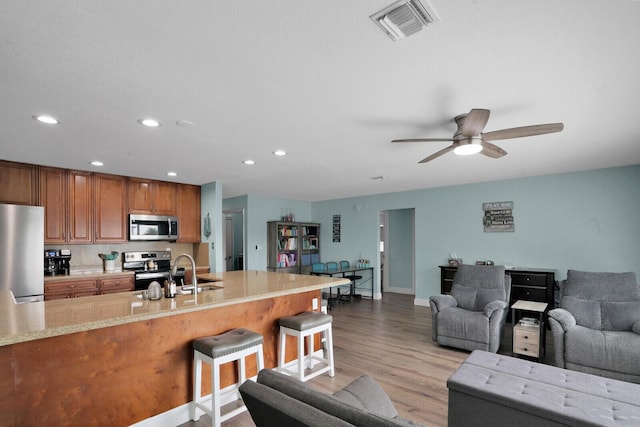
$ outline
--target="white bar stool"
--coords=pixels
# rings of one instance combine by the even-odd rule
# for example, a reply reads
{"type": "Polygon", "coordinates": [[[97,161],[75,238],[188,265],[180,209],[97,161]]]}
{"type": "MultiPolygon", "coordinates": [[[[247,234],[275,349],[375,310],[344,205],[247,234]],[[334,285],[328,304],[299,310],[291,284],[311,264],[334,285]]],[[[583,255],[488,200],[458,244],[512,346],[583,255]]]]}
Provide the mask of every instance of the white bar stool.
{"type": "Polygon", "coordinates": [[[310,311],[293,316],[284,317],[279,319],[280,330],[279,335],[279,358],[278,371],[296,377],[301,381],[306,381],[328,371],[330,378],[335,375],[334,365],[332,331],[332,316],[324,313],[310,311]],[[297,358],[294,362],[285,363],[287,335],[295,336],[297,340],[297,358]],[[327,357],[319,357],[314,355],[314,336],[317,332],[323,334],[327,357]],[[305,338],[306,338],[309,354],[305,356],[304,347],[305,338]],[[314,361],[320,362],[323,366],[314,370],[314,361]],[[306,363],[311,372],[305,375],[306,363]],[[293,365],[295,369],[289,369],[293,365]]]}
{"type": "Polygon", "coordinates": [[[258,373],[264,366],[263,343],[263,336],[247,329],[237,328],[219,335],[200,338],[193,341],[194,355],[194,376],[193,401],[191,407],[191,419],[197,422],[200,416],[198,409],[211,416],[213,427],[219,427],[221,423],[247,410],[240,400],[241,405],[221,415],[221,407],[241,399],[238,388],[246,379],[246,368],[245,357],[255,354],[258,373]],[[238,382],[220,390],[220,366],[237,360],[238,382]],[[211,374],[212,392],[211,397],[201,395],[202,377],[202,362],[210,364],[211,368],[211,374]]]}

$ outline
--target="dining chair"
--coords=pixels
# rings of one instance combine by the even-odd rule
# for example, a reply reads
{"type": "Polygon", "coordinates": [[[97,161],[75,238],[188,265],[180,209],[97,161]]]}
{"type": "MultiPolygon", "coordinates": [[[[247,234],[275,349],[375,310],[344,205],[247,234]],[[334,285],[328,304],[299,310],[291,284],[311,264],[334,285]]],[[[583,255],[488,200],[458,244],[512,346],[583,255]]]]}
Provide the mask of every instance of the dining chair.
{"type": "MultiPolygon", "coordinates": [[[[361,295],[355,293],[357,280],[364,278],[360,275],[356,275],[353,271],[351,274],[345,274],[344,277],[350,280],[351,284],[350,297],[353,298],[361,298],[361,295]]],[[[350,268],[350,264],[349,261],[343,260],[340,263],[340,270],[346,270],[350,268]]]]}

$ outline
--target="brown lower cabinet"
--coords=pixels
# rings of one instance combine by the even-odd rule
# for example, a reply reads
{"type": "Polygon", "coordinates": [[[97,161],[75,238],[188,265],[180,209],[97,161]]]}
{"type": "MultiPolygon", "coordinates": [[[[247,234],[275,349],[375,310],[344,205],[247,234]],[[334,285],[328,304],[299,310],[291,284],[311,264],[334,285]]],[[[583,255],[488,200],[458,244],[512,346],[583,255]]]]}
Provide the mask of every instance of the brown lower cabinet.
{"type": "Polygon", "coordinates": [[[45,283],[45,301],[49,300],[70,298],[74,298],[84,296],[98,295],[99,291],[98,284],[96,279],[87,279],[83,280],[68,280],[45,283]]]}
{"type": "Polygon", "coordinates": [[[107,279],[95,279],[97,278],[77,280],[79,279],[58,280],[50,282],[45,282],[45,301],[50,300],[72,298],[102,294],[133,291],[134,289],[134,279],[130,274],[117,277],[111,277],[107,279]]]}

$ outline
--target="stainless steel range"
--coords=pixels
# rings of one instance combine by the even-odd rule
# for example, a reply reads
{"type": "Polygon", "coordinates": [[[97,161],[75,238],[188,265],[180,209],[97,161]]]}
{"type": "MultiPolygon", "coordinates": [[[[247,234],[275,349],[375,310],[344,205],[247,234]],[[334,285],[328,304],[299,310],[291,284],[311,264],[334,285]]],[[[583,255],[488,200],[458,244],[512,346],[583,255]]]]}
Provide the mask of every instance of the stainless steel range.
{"type": "MultiPolygon", "coordinates": [[[[170,277],[171,267],[171,251],[134,251],[123,253],[123,271],[135,271],[134,280],[135,290],[146,290],[151,282],[156,281],[162,285],[164,281],[170,277]]],[[[184,268],[179,268],[174,279],[178,285],[184,284],[184,268]]]]}

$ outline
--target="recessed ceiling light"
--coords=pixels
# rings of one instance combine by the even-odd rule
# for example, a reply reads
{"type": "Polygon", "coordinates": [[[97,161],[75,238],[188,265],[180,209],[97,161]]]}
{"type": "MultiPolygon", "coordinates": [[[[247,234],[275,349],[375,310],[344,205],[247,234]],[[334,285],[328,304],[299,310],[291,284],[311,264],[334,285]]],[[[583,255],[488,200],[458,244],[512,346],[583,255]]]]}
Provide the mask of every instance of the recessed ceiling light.
{"type": "Polygon", "coordinates": [[[254,165],[255,163],[255,161],[251,160],[246,160],[242,162],[243,164],[248,165],[254,165]]]}
{"type": "Polygon", "coordinates": [[[33,115],[32,118],[42,123],[49,124],[60,124],[61,122],[55,118],[51,116],[47,115],[33,115]]]}
{"type": "Polygon", "coordinates": [[[186,120],[179,120],[175,123],[179,126],[184,127],[190,127],[194,126],[194,123],[190,121],[186,120]]]}
{"type": "Polygon", "coordinates": [[[147,119],[139,119],[138,121],[141,125],[149,127],[159,127],[161,124],[157,120],[149,118],[145,118],[147,119]]]}
{"type": "Polygon", "coordinates": [[[167,175],[172,177],[176,177],[178,174],[175,172],[170,172],[172,171],[168,172],[167,171],[167,175]]]}
{"type": "Polygon", "coordinates": [[[91,161],[90,164],[94,166],[102,166],[105,164],[102,162],[97,160],[95,161],[91,161]]]}
{"type": "Polygon", "coordinates": [[[273,152],[274,155],[279,156],[286,156],[287,154],[287,152],[283,150],[277,150],[273,152]]]}
{"type": "Polygon", "coordinates": [[[374,177],[369,178],[372,180],[380,181],[388,179],[388,177],[386,176],[376,176],[374,177]]]}

